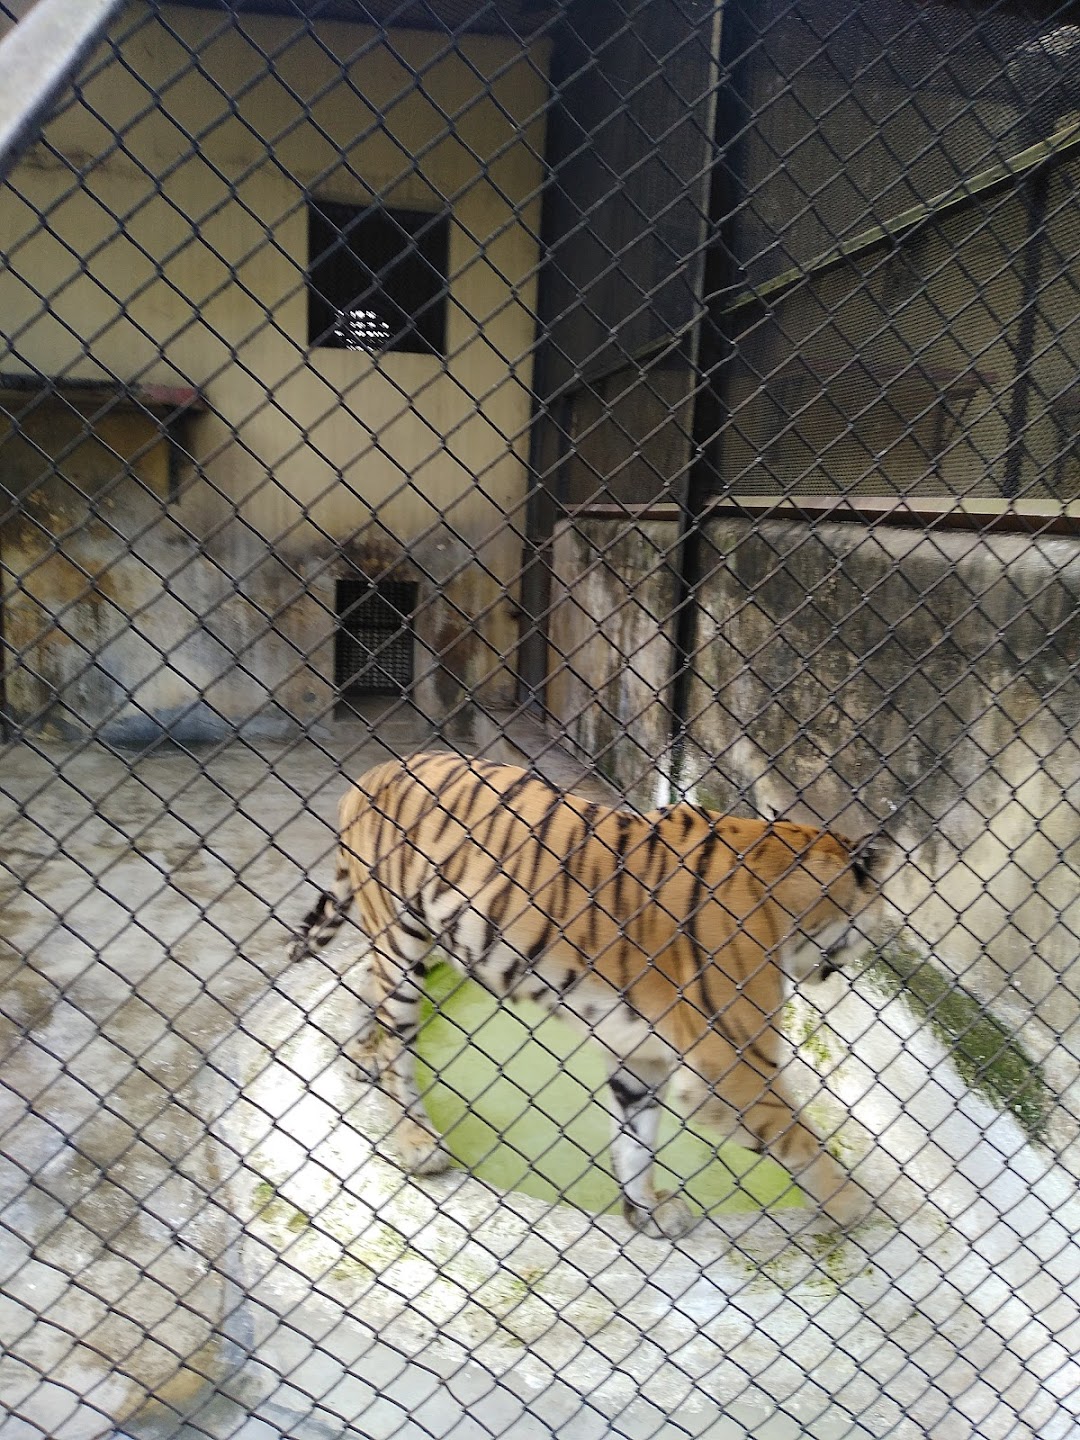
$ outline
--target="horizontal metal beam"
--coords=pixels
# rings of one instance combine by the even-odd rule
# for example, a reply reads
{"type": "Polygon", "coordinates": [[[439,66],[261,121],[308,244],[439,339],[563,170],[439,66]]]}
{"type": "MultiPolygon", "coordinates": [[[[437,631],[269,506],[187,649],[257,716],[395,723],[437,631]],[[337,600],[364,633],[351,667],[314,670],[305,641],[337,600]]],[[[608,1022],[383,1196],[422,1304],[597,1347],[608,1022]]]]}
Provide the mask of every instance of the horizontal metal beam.
{"type": "Polygon", "coordinates": [[[111,19],[127,4],[127,0],[40,0],[0,41],[0,181],[4,178],[23,152],[35,141],[57,100],[91,50],[103,36],[111,19]]]}

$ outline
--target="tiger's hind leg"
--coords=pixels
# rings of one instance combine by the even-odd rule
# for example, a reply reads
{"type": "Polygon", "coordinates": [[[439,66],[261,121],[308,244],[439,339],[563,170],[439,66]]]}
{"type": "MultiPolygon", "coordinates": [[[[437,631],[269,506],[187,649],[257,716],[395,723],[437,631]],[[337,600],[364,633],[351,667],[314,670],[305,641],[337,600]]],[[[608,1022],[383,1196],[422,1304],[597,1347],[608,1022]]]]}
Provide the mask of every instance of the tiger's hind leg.
{"type": "Polygon", "coordinates": [[[383,991],[375,976],[373,953],[369,950],[354,963],[342,978],[342,984],[358,1003],[359,1019],[352,1036],[343,1046],[344,1053],[368,1078],[376,1082],[379,1077],[379,1027],[376,1013],[383,991]]]}
{"type": "Polygon", "coordinates": [[[660,1093],[668,1077],[668,1068],[638,1062],[632,1067],[624,1061],[611,1071],[609,1085],[615,1104],[615,1131],[611,1144],[612,1169],[621,1188],[623,1215],[634,1228],[651,1237],[675,1239],[687,1233],[698,1221],[681,1197],[655,1190],[653,1178],[657,1134],[661,1112],[660,1093]]]}
{"type": "MultiPolygon", "coordinates": [[[[758,1143],[754,1148],[766,1150],[788,1170],[795,1182],[815,1200],[825,1214],[842,1226],[853,1224],[864,1217],[872,1206],[872,1199],[829,1152],[821,1138],[801,1120],[777,1077],[768,1089],[740,1113],[741,1126],[758,1143]]],[[[760,1077],[755,1076],[756,1087],[760,1089],[760,1077]]]]}
{"type": "Polygon", "coordinates": [[[415,1042],[420,1029],[426,956],[430,942],[396,926],[379,938],[372,949],[372,984],[376,995],[370,1030],[360,1040],[360,1062],[366,1056],[374,1059],[381,1087],[396,1101],[403,1111],[392,1132],[394,1148],[404,1168],[415,1174],[434,1174],[449,1168],[449,1159],[425,1111],[415,1077],[415,1042]]]}

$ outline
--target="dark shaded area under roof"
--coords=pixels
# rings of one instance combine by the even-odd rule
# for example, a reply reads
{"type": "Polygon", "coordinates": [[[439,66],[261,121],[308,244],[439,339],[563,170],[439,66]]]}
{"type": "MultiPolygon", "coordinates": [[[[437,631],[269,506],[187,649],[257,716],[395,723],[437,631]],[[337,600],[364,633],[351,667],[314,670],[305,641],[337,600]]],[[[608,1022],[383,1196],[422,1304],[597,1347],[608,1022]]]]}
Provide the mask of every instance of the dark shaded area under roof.
{"type": "Polygon", "coordinates": [[[510,34],[526,38],[535,34],[560,7],[555,0],[170,0],[176,4],[197,8],[285,16],[303,20],[335,20],[393,28],[420,29],[451,33],[510,34]]]}

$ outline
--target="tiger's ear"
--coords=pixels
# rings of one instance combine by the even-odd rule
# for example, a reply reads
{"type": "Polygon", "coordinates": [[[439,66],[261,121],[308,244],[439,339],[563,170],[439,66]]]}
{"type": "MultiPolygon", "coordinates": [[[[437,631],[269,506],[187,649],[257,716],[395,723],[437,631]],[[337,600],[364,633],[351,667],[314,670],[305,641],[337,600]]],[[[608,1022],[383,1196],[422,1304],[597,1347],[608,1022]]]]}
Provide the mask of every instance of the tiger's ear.
{"type": "Polygon", "coordinates": [[[762,804],[758,807],[760,815],[771,824],[780,819],[782,813],[779,806],[767,802],[762,804]]]}
{"type": "Polygon", "coordinates": [[[901,847],[887,836],[880,835],[857,842],[852,847],[851,866],[856,879],[860,884],[880,883],[898,869],[903,857],[901,847]]]}

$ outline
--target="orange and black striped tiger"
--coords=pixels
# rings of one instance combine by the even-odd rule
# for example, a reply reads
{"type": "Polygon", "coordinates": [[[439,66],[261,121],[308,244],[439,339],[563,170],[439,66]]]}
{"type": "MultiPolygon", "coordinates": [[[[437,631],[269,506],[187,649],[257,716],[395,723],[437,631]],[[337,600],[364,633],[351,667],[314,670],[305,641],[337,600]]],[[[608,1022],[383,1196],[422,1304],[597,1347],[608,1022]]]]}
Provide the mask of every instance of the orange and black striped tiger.
{"type": "Polygon", "coordinates": [[[308,914],[290,952],[297,959],[326,945],[353,905],[369,951],[363,972],[370,1009],[357,1036],[363,1053],[378,1054],[383,1081],[405,1110],[396,1138],[402,1162],[414,1173],[445,1169],[448,1159],[424,1111],[414,1077],[413,1043],[419,1027],[421,988],[435,946],[499,997],[526,997],[585,1028],[606,1051],[616,1124],[611,1153],[627,1219],[645,1233],[676,1237],[689,1230],[693,1216],[683,1200],[654,1190],[652,1168],[662,1089],[674,1076],[703,1117],[757,1150],[770,1149],[832,1218],[846,1223],[865,1211],[868,1196],[837,1164],[785,1095],[779,1014],[793,984],[838,968],[865,939],[857,923],[876,902],[878,858],[839,835],[795,824],[728,817],[685,803],[643,815],[608,808],[558,790],[534,773],[490,762],[434,753],[383,763],[364,775],[342,800],[340,859],[335,883],[308,914]]]}

